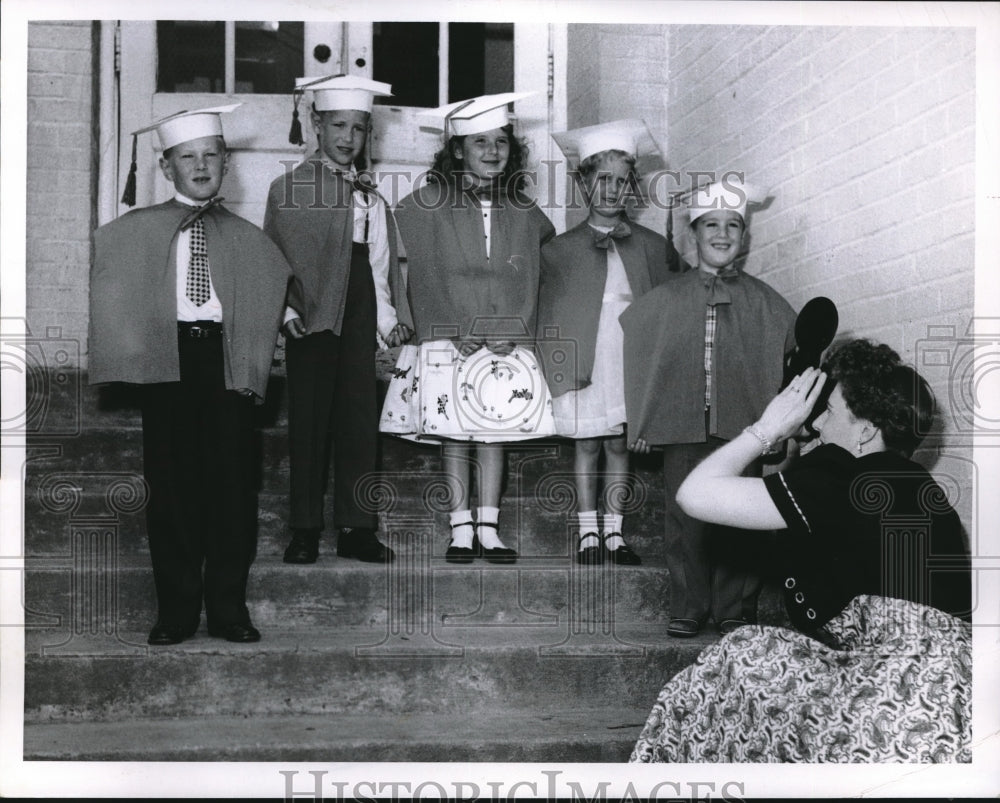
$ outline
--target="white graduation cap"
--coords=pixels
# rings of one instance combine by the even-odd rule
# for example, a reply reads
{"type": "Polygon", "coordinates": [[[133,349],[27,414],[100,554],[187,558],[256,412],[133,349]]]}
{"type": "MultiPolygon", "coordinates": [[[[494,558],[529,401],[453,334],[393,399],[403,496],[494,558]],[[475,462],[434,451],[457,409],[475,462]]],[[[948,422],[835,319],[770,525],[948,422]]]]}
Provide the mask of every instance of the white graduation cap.
{"type": "Polygon", "coordinates": [[[419,115],[424,122],[422,127],[427,127],[437,131],[444,131],[446,135],[467,136],[493,130],[508,125],[509,121],[508,104],[532,96],[534,92],[508,93],[481,96],[448,104],[425,112],[419,115]]]}
{"type": "Polygon", "coordinates": [[[591,156],[609,150],[617,150],[630,154],[638,160],[644,157],[658,156],[660,152],[656,142],[644,121],[639,119],[624,119],[551,134],[568,161],[581,162],[591,156]]]}
{"type": "Polygon", "coordinates": [[[298,109],[300,100],[307,89],[313,93],[313,105],[317,112],[341,110],[353,110],[371,113],[376,96],[391,97],[391,85],[355,75],[340,74],[331,76],[297,78],[293,95],[293,115],[288,139],[292,145],[304,145],[298,109]]]}
{"type": "Polygon", "coordinates": [[[132,132],[133,140],[131,165],[121,203],[133,206],[135,202],[137,143],[138,135],[152,131],[156,131],[162,152],[180,144],[203,137],[216,136],[223,136],[221,114],[228,113],[239,107],[242,103],[231,104],[188,111],[176,112],[149,125],[132,132]]]}
{"type": "Polygon", "coordinates": [[[739,174],[732,172],[719,181],[698,189],[691,196],[688,202],[689,216],[691,224],[704,214],[716,210],[733,210],[745,219],[748,204],[761,204],[767,199],[767,191],[755,185],[743,181],[739,174]]]}
{"type": "Polygon", "coordinates": [[[313,93],[313,103],[316,111],[353,110],[371,113],[375,97],[392,97],[391,85],[356,75],[338,75],[315,78],[305,77],[296,79],[296,93],[308,90],[313,93]]]}
{"type": "Polygon", "coordinates": [[[231,112],[242,104],[236,103],[227,105],[188,111],[177,112],[147,126],[132,132],[134,136],[155,130],[159,139],[160,147],[164,151],[181,143],[208,136],[224,136],[220,114],[231,112]]]}

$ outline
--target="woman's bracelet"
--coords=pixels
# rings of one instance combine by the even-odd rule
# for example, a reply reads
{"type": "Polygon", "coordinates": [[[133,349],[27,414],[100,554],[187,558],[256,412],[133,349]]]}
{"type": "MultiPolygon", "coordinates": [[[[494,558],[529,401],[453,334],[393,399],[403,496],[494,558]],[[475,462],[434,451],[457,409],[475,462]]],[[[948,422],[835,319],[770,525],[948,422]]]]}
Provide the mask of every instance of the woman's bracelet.
{"type": "Polygon", "coordinates": [[[761,455],[771,455],[775,454],[779,451],[771,441],[759,430],[755,424],[751,424],[742,431],[751,435],[761,443],[762,448],[761,455]]]}

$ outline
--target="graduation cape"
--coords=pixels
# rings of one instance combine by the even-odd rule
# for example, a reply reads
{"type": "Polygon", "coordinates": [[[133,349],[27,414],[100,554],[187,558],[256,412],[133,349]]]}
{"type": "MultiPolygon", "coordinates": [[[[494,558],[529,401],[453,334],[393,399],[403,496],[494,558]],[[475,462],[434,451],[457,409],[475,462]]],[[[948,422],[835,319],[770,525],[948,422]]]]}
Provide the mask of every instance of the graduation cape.
{"type": "MultiPolygon", "coordinates": [[[[176,305],[176,234],[191,209],[173,199],[162,204],[131,211],[94,232],[95,256],[90,275],[90,303],[88,374],[90,384],[119,381],[139,384],[180,381],[176,305]]],[[[262,400],[270,371],[290,273],[290,268],[278,248],[258,227],[218,205],[203,214],[211,276],[223,310],[225,380],[227,389],[249,388],[262,400]]]]}
{"type": "MultiPolygon", "coordinates": [[[[607,251],[594,246],[594,230],[585,221],[543,246],[537,327],[537,349],[553,397],[591,384],[595,353],[597,332],[607,275],[607,251]]],[[[660,235],[629,220],[631,235],[613,241],[622,261],[635,300],[655,286],[666,281],[669,275],[666,263],[666,240],[660,235]]]]}
{"type": "MultiPolygon", "coordinates": [[[[654,445],[705,442],[705,399],[704,346],[706,305],[710,291],[699,269],[677,274],[634,302],[620,317],[624,332],[624,376],[629,439],[641,438],[654,445]]],[[[756,277],[740,273],[739,277],[723,283],[732,301],[716,304],[717,322],[713,351],[710,435],[730,440],[756,420],[781,386],[784,354],[794,346],[795,311],[781,295],[756,277]]]]}
{"type": "Polygon", "coordinates": [[[435,183],[422,186],[400,202],[395,214],[407,258],[408,294],[417,340],[456,339],[530,341],[534,336],[540,264],[540,246],[555,235],[554,227],[533,201],[498,199],[491,208],[490,258],[486,254],[481,207],[471,194],[462,194],[450,185],[435,183]]]}
{"type": "MultiPolygon", "coordinates": [[[[350,183],[332,172],[317,152],[290,171],[275,179],[269,188],[263,229],[277,244],[291,264],[295,277],[288,294],[288,304],[299,313],[308,334],[329,330],[339,335],[343,318],[354,233],[353,189],[350,183]]],[[[411,321],[397,255],[396,231],[392,216],[384,205],[390,254],[389,287],[398,322],[410,325],[411,321]]]]}

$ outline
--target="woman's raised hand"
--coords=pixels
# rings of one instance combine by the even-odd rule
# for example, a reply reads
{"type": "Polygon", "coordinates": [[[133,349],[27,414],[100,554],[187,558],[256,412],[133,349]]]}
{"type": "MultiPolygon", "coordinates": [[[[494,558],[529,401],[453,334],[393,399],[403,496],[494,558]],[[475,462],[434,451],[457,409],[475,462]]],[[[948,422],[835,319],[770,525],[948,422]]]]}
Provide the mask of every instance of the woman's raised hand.
{"type": "Polygon", "coordinates": [[[755,426],[773,443],[777,444],[797,433],[809,416],[823,390],[827,377],[825,373],[816,368],[808,368],[790,382],[768,405],[755,426]]]}

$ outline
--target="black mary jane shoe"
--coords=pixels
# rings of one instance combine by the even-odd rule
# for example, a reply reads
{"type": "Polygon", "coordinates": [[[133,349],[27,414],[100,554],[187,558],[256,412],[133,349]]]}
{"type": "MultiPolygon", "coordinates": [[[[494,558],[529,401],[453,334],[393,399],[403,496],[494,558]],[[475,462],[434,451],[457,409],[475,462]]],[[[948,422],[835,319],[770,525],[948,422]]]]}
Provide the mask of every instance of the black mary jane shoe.
{"type": "MultiPolygon", "coordinates": [[[[445,558],[448,563],[467,564],[471,563],[476,555],[476,540],[474,535],[473,540],[472,547],[466,547],[454,546],[452,542],[446,550],[445,558]]],[[[469,525],[473,525],[473,521],[452,525],[452,529],[459,526],[469,525]]]]}
{"type": "MultiPolygon", "coordinates": [[[[481,554],[483,558],[489,562],[497,564],[511,564],[516,562],[518,555],[516,550],[506,547],[501,547],[487,548],[482,546],[480,541],[481,554]]],[[[498,525],[494,523],[484,522],[477,523],[477,527],[492,527],[494,530],[498,530],[498,525]]]]}
{"type": "Polygon", "coordinates": [[[261,638],[260,632],[250,623],[234,623],[218,626],[209,626],[208,631],[210,636],[223,639],[230,642],[237,643],[252,643],[259,642],[261,638]]]}
{"type": "MultiPolygon", "coordinates": [[[[578,549],[576,556],[577,563],[583,565],[599,565],[603,561],[602,548],[599,544],[578,549]]],[[[598,534],[594,532],[589,532],[579,536],[578,544],[591,537],[600,541],[598,534]]]]}
{"type": "Polygon", "coordinates": [[[632,566],[641,565],[641,558],[625,543],[613,550],[606,547],[608,539],[614,536],[622,537],[620,533],[610,533],[603,536],[603,542],[605,550],[605,559],[616,565],[632,566]]]}
{"type": "Polygon", "coordinates": [[[283,562],[291,564],[310,564],[315,563],[318,557],[318,548],[320,533],[319,529],[305,528],[294,528],[292,532],[292,538],[283,555],[283,562]]]}
{"type": "Polygon", "coordinates": [[[351,558],[373,563],[390,563],[394,561],[395,555],[394,551],[380,542],[371,528],[342,528],[339,532],[338,536],[336,553],[338,557],[351,558]]]}

